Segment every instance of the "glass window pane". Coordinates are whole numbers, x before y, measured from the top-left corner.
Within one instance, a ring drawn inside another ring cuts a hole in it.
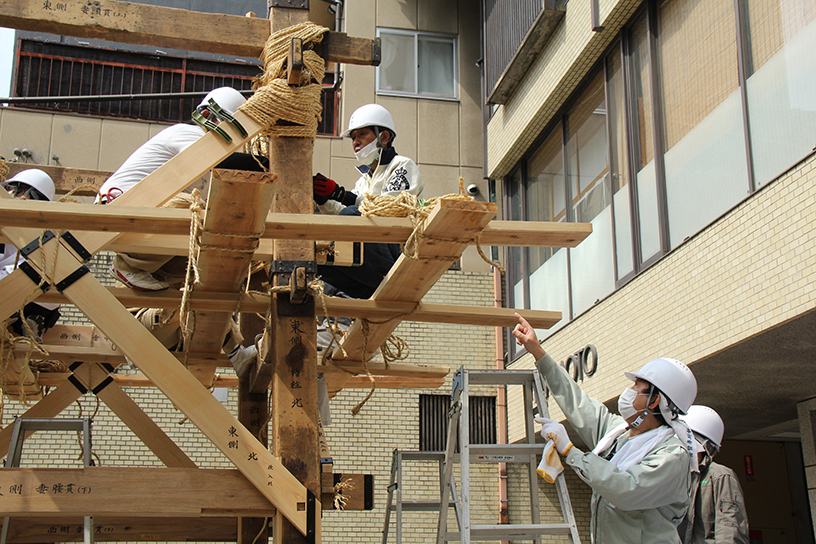
[[[533,221],[565,221],[565,179],[562,138],[562,125],[559,124],[542,145],[527,162],[527,184],[526,189],[527,219]],[[531,271],[530,284],[530,304],[532,309],[558,311],[562,312],[562,319],[548,331],[536,331],[540,338],[544,338],[569,321],[569,303],[566,258],[566,250],[554,248],[533,248],[527,248],[529,267]]]
[[[453,40],[426,37],[420,36],[418,42],[418,82],[419,94],[426,94],[450,97],[456,97],[454,57],[455,53]]]
[[[614,204],[617,277],[619,279],[634,270],[631,224],[631,213],[628,178],[628,163],[623,84],[620,53],[616,50],[607,60],[607,91],[609,99],[607,106],[610,143],[610,162],[611,188]]]
[[[516,247],[507,247],[508,260],[506,268],[507,285],[510,286],[509,293],[511,307],[524,308],[524,295],[523,284],[524,277],[522,248]],[[519,168],[506,179],[505,190],[508,205],[507,214],[507,220],[522,220],[521,183],[521,172]]]
[[[632,142],[635,160],[633,167],[635,172],[636,191],[638,196],[638,210],[640,246],[640,262],[644,262],[660,251],[660,231],[658,221],[658,202],[657,198],[653,135],[651,73],[649,59],[646,15],[645,13],[634,23],[631,35],[631,63],[633,95]]]
[[[380,34],[382,51],[382,61],[378,68],[379,80],[378,90],[407,92],[416,94],[416,66],[414,40],[415,36],[382,31]]]
[[[747,94],[756,186],[762,186],[776,177],[810,153],[816,138],[816,35],[816,3],[812,0],[748,0],[744,26],[749,29],[745,52],[747,80]]]
[[[570,252],[571,264],[573,313],[577,315],[590,307],[597,300],[612,292],[614,285],[611,199],[609,173],[607,161],[606,114],[603,73],[599,72],[568,113],[568,124],[567,155],[569,159],[569,175],[574,220],[578,222],[591,222],[593,233]]]
[[[734,0],[671,0],[658,7],[658,48],[659,78],[664,121],[663,126],[666,152],[664,156],[670,242],[672,248],[704,227],[747,195],[748,183],[741,101],[738,76]]]

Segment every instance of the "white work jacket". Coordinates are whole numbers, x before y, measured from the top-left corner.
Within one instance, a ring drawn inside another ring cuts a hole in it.
[[[396,196],[405,191],[417,196],[421,195],[424,185],[420,176],[418,167],[414,161],[406,157],[397,154],[393,148],[388,148],[382,151],[380,161],[376,169],[362,175],[357,181],[353,191],[357,196],[355,204],[359,206],[365,198],[366,194],[377,196],[383,195]],[[335,200],[330,200],[319,207],[323,213],[338,214],[345,206]]]
[[[686,513],[692,481],[689,456],[679,439],[673,436],[655,447],[638,463],[623,471],[606,459],[614,451],[619,451],[630,437],[625,431],[607,451],[596,454],[583,452],[574,446],[566,453],[565,462],[592,488],[591,509],[591,541],[596,544],[642,543],[667,544],[681,542],[676,529]],[[602,403],[586,395],[570,377],[565,369],[556,363],[548,354],[535,363],[557,403],[585,443],[592,449],[610,431],[625,421],[621,416],[610,413]]]

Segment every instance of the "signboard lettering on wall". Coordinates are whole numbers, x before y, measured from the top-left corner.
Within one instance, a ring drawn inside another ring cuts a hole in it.
[[[746,478],[747,481],[755,481],[754,469],[753,460],[751,455],[744,455],[744,466]]]
[[[589,344],[569,357],[563,362],[559,364],[567,370],[575,382],[583,381],[584,376],[591,377],[596,372],[598,365],[598,355],[596,346]]]

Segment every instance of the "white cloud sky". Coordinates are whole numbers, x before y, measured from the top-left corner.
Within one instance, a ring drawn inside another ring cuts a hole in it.
[[[14,29],[0,28],[0,97],[9,97],[10,93],[11,72],[14,58],[13,54],[14,48]]]

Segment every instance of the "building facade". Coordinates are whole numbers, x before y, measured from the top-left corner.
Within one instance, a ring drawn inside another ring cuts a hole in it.
[[[575,249],[509,249],[505,254],[508,272],[505,285],[509,306],[562,311],[563,319],[550,331],[539,331],[546,351],[569,366],[587,393],[614,408],[618,395],[630,382],[622,375],[658,356],[675,357],[689,364],[698,381],[697,403],[715,408],[724,418],[726,440],[718,460],[737,472],[746,497],[752,542],[813,542],[816,489],[813,425],[814,357],[811,328],[814,305],[814,231],[811,220],[816,192],[813,78],[816,73],[816,9],[811,2],[796,0],[694,1],[571,0],[564,8],[563,16],[518,82],[494,104],[487,126],[487,170],[501,185],[506,219],[591,222],[594,233]],[[520,394],[508,391],[510,441],[521,436]],[[508,368],[531,367],[533,360],[507,339]],[[585,360],[579,377],[580,357],[569,357],[592,345],[597,356]],[[584,493],[585,485],[569,480],[575,496]],[[511,504],[515,478],[524,476],[510,472]],[[553,402],[549,404],[554,416],[564,419]],[[541,484],[542,493],[550,497],[552,490]]]
[[[333,109],[324,119],[326,128],[315,138],[314,169],[350,189],[358,177],[350,141],[339,137],[355,108],[370,102],[380,103],[392,112],[397,128],[396,150],[416,161],[425,184],[424,198],[459,192],[459,178],[478,187],[477,200],[486,200],[490,191],[482,173],[484,164],[480,56],[479,2],[462,0],[452,2],[379,0],[338,3],[339,15],[327,11],[331,3],[312,0],[313,20],[355,37],[381,38],[384,63],[379,69],[349,65],[330,67],[323,93],[331,93]],[[393,449],[419,450],[445,434],[420,418],[424,410],[450,395],[450,379],[444,387],[432,390],[379,389],[355,417],[350,410],[367,395],[364,389],[343,390],[331,402],[333,422],[325,431],[336,472],[374,474],[374,511],[323,512],[323,542],[380,542]],[[90,109],[55,104],[17,105],[0,108],[0,153],[9,160],[113,172],[135,149],[170,123],[186,121],[186,113],[198,100],[189,99],[187,103],[160,111],[142,103],[142,109]],[[58,83],[66,72],[31,68],[35,60],[72,55],[74,65],[93,65],[107,82],[128,71],[107,75],[105,65],[126,65],[132,75],[137,67],[171,75],[183,72],[186,86],[140,87],[140,93],[196,91],[227,84],[242,89],[253,66],[253,59],[238,59],[53,36],[17,33],[29,44],[18,51],[17,96],[23,96],[22,84],[40,81],[36,73]],[[395,331],[410,347],[409,363],[485,369],[496,366],[496,334],[493,328],[405,322]],[[63,413],[65,417],[94,416],[94,452],[102,466],[162,466],[110,410],[89,395]],[[129,388],[125,390],[201,468],[229,468],[229,463],[157,390]],[[471,247],[457,267],[445,274],[424,300],[431,303],[494,306],[494,274]],[[29,440],[22,466],[76,466],[73,436],[40,433]],[[472,469],[473,518],[489,524],[497,521],[499,513],[499,474],[494,465],[479,465]],[[431,499],[440,491],[437,465],[406,467],[406,499]],[[403,542],[428,542],[436,532],[436,514],[419,513],[405,517]],[[481,387],[470,393],[486,399],[492,427],[496,428],[496,387]],[[213,11],[223,10],[224,2],[155,2],[168,6]],[[230,6],[231,14],[242,15],[251,9],[263,17],[266,3],[240,2]],[[5,426],[28,407],[7,400],[0,424]],[[110,254],[97,256],[91,272],[104,281]],[[86,323],[83,314],[65,305],[62,323]],[[234,412],[238,409],[235,392],[230,391],[225,404]],[[95,88],[72,94],[117,94],[109,90]]]

